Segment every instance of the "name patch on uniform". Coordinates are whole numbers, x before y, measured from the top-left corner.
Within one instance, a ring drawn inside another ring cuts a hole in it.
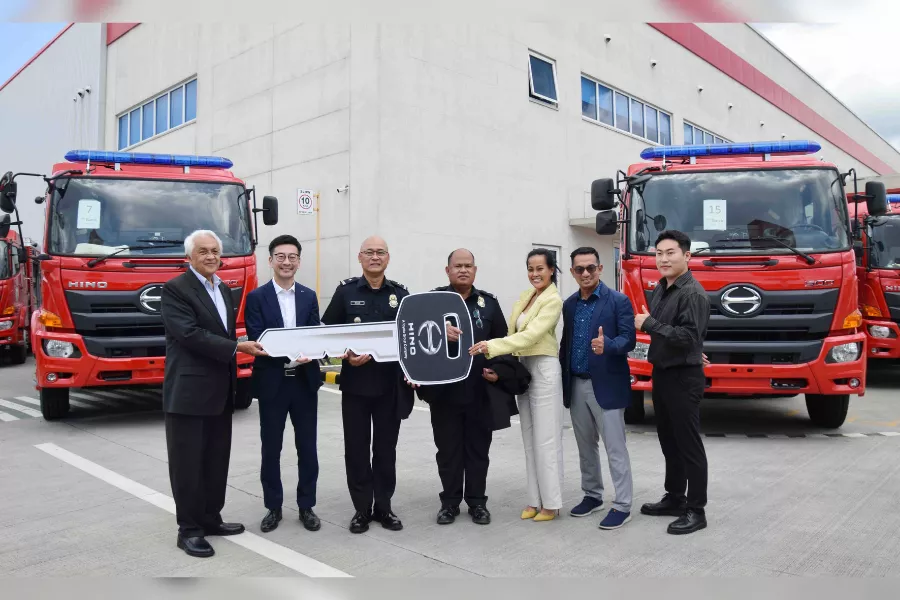
[[[351,306],[363,306],[365,305],[365,301],[352,301],[350,302]]]

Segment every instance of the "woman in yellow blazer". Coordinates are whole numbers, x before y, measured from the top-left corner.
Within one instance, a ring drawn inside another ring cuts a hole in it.
[[[564,303],[556,286],[558,268],[553,253],[545,249],[535,249],[528,254],[527,261],[528,274],[533,288],[523,293],[515,304],[509,320],[507,337],[476,343],[470,350],[470,355],[485,354],[488,358],[508,354],[518,356],[530,373],[532,378],[527,392],[517,397],[525,452],[528,488],[528,506],[522,511],[521,518],[542,521],[553,520],[562,506],[561,490],[563,473],[562,454],[562,432],[563,416],[562,377],[558,354],[559,344],[556,337],[556,329]]]

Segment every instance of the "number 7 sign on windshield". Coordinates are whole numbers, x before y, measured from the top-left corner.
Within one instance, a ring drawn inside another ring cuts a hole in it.
[[[704,201],[703,212],[703,230],[726,230],[726,201],[721,199],[708,199]]]

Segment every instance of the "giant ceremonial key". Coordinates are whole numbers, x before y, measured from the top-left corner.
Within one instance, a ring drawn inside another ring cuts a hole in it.
[[[412,383],[420,385],[432,385],[450,383],[464,379],[468,376],[473,361],[467,350],[475,343],[470,315],[462,297],[455,292],[435,291],[408,295],[401,300],[396,321],[290,328],[266,329],[258,340],[268,355],[276,357],[321,359],[326,356],[339,356],[350,350],[357,354],[368,354],[378,362],[398,361],[407,379]],[[462,330],[458,344],[448,344],[444,323],[448,322]]]

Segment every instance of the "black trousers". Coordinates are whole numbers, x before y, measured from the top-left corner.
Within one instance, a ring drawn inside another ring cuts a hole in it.
[[[492,415],[486,396],[461,403],[435,401],[430,404],[431,420],[435,444],[437,448],[436,460],[443,489],[439,496],[443,507],[458,507],[464,497],[468,506],[485,505],[487,501],[486,492],[486,482],[489,464],[489,451],[492,440]]]
[[[281,476],[280,456],[282,451],[285,425],[289,414],[294,431],[294,440],[298,461],[297,503],[299,508],[312,508],[316,503],[316,487],[319,470],[317,455],[317,412],[318,398],[316,393],[310,391],[302,377],[284,377],[281,373],[274,373],[268,376],[284,378],[278,387],[272,386],[274,393],[260,394],[259,401],[261,452],[261,469],[260,474],[265,507],[271,510],[281,509],[284,497]]]
[[[705,376],[701,366],[666,369],[653,368],[652,399],[657,422],[657,431],[666,466],[665,490],[672,495],[683,498],[687,489],[687,507],[702,511],[707,503],[708,463],[700,431],[699,408],[705,386]]]
[[[204,536],[207,529],[213,528],[222,523],[221,511],[224,507],[232,437],[232,410],[228,405],[223,414],[216,416],[199,416],[165,413],[165,422],[170,482],[176,507],[176,518],[180,535],[187,537]]]
[[[368,512],[374,508],[375,512],[386,513],[391,511],[391,501],[396,485],[396,449],[401,421],[397,415],[396,402],[393,395],[365,396],[346,393],[342,394],[342,417],[344,433],[345,465],[349,490],[355,511]]]

